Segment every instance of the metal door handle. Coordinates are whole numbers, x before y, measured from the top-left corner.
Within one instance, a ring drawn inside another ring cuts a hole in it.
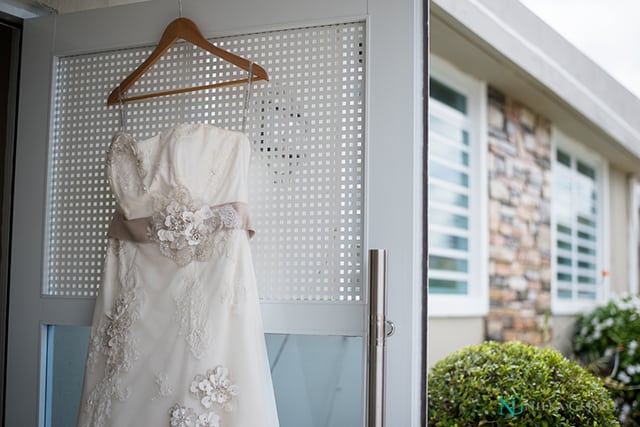
[[[384,381],[385,365],[385,355],[386,339],[395,333],[395,324],[391,321],[386,320],[387,256],[386,250],[373,249],[369,251],[370,275],[370,310],[369,353],[369,368],[368,422],[367,427],[384,427],[385,391]]]

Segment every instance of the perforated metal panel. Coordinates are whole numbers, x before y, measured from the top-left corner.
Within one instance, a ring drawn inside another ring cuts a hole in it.
[[[363,235],[364,109],[365,23],[358,22],[213,39],[216,45],[253,60],[268,70],[271,80],[254,84],[247,114],[246,131],[253,145],[250,182],[252,211],[258,233],[252,244],[255,266],[262,300],[362,302],[365,295],[362,287]],[[106,243],[106,230],[115,206],[104,173],[104,163],[111,136],[119,127],[118,107],[106,107],[106,97],[113,88],[148,56],[153,47],[148,47],[58,58],[56,69],[53,127],[50,160],[48,273],[44,294],[63,296],[94,296],[99,286]],[[235,86],[158,98],[126,105],[126,131],[138,138],[147,138],[179,122],[204,122],[241,131],[243,114],[244,86]],[[245,72],[191,45],[177,44],[129,92],[133,94],[243,78]]]

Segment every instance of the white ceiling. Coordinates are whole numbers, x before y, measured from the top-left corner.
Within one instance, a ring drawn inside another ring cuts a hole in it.
[[[52,13],[60,13],[60,14],[107,7],[139,2],[149,0],[0,0],[0,11],[22,18],[27,19]]]

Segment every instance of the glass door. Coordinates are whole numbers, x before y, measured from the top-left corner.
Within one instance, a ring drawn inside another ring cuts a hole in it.
[[[383,1],[347,0],[314,5],[278,0],[278,6],[247,0],[222,5],[198,0],[184,4],[184,15],[193,18],[207,36],[222,47],[255,60],[269,70],[271,81],[254,85],[247,121],[247,133],[252,143],[251,199],[257,235],[252,244],[271,368],[282,426],[366,426],[368,317],[367,247],[389,248],[389,315],[397,330],[388,345],[385,400],[387,425],[418,426],[420,410],[421,195],[420,139],[418,73],[414,38],[421,30],[415,1],[389,6]],[[168,22],[178,15],[175,1],[159,1],[29,20],[24,31],[13,229],[6,425],[74,425],[90,324],[106,242],[103,236],[114,206],[104,178],[104,158],[112,134],[118,127],[118,110],[106,108],[106,94],[145,58]],[[183,120],[208,122],[234,129],[241,128],[242,86],[229,87],[218,93],[197,93],[128,106],[127,129],[142,138]],[[231,71],[181,44],[141,87],[165,84],[184,86]],[[412,70],[407,79],[395,80],[395,73]],[[378,28],[368,25],[377,16]]]
[[[269,63],[270,82],[253,85],[245,129],[252,145],[249,186],[254,225],[258,232],[251,244],[267,331],[275,331],[266,337],[278,406],[283,425],[353,426],[362,424],[364,352],[366,329],[362,323],[366,296],[363,271],[364,119],[365,22],[354,22],[263,32],[217,38],[214,44],[260,63]],[[44,295],[50,299],[94,298],[99,289],[106,230],[115,205],[102,170],[110,135],[119,125],[118,110],[104,106],[103,94],[119,83],[120,76],[135,68],[151,52],[152,46],[57,57],[54,71],[53,136],[50,143],[46,266]],[[244,85],[219,90],[178,96],[166,100],[126,104],[127,130],[141,140],[177,122],[205,122],[240,131]],[[46,419],[53,426],[71,426],[78,408],[89,326],[47,325],[46,330],[47,368]],[[153,91],[153,87],[182,87],[243,73],[240,69],[188,44],[179,44],[166,53],[130,93]],[[326,321],[325,317],[342,318],[340,324]],[[96,129],[95,123],[104,120],[105,125]],[[295,68],[300,72],[291,75],[286,71]]]
[[[311,426],[350,427],[362,425],[362,352],[363,338],[358,336],[285,334],[267,333],[266,340],[281,426]],[[49,325],[46,329],[46,355],[45,426],[66,427],[75,425],[79,407],[84,365],[86,359],[90,327],[86,326]]]

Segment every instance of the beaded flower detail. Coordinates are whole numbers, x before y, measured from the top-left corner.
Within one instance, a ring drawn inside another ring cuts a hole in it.
[[[228,411],[232,410],[231,402],[233,397],[239,395],[239,389],[237,385],[232,384],[227,369],[222,366],[218,366],[213,369],[207,371],[206,375],[197,375],[191,385],[190,390],[193,395],[197,397],[205,408],[210,408],[215,404]]]
[[[170,409],[170,427],[221,427],[220,418],[215,412],[210,412],[202,414],[198,416],[192,408],[188,408],[177,404]]]
[[[193,408],[188,407],[177,404],[173,405],[169,410],[171,427],[223,427],[219,416],[213,408],[216,407],[221,408],[228,412],[233,411],[232,399],[239,394],[239,387],[230,381],[228,369],[222,366],[218,366],[207,371],[205,375],[196,375],[190,386],[190,391],[192,395],[198,399],[204,408],[209,411],[198,415]]]
[[[180,265],[185,265],[194,260],[203,261],[207,260],[211,254],[214,244],[214,234],[224,229],[240,228],[242,224],[240,216],[233,206],[228,204],[212,207],[205,205],[196,205],[185,188],[181,187],[171,192],[167,198],[152,217],[148,232],[149,238],[159,243],[161,252],[166,256],[173,259]]]

